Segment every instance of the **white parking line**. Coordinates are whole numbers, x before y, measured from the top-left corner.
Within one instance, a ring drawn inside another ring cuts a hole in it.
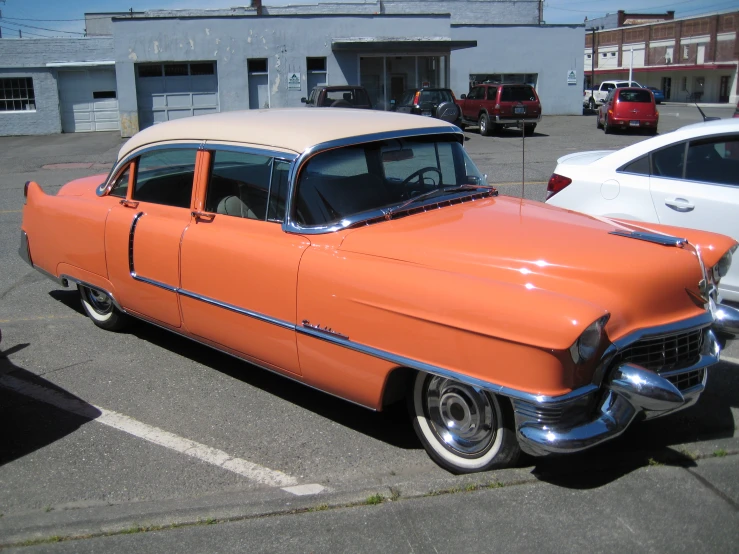
[[[90,404],[57,391],[53,390],[6,375],[0,375],[0,386],[51,405],[63,410],[95,421],[137,437],[238,474],[258,483],[271,486],[281,487],[289,493],[298,495],[315,494],[325,489],[320,485],[314,484],[297,486],[297,479],[285,473],[267,468],[243,459],[233,457],[223,451],[184,438],[159,428],[148,425],[125,415]]]

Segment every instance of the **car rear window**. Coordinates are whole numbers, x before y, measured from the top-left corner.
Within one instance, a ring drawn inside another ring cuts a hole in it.
[[[619,91],[619,101],[626,102],[652,103],[652,97],[651,93],[647,90],[641,89],[643,90],[625,90]]]
[[[453,102],[452,96],[450,92],[445,90],[426,90],[421,92],[419,99],[419,103],[429,103],[438,104],[444,102]]]
[[[532,87],[527,85],[522,85],[520,86],[504,86],[501,95],[501,102],[507,102],[516,101],[520,102],[529,101],[536,101],[536,96]]]

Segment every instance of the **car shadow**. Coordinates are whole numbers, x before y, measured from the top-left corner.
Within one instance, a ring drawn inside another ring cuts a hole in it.
[[[568,488],[579,489],[597,488],[618,479],[639,468],[650,466],[694,467],[696,458],[721,454],[699,450],[690,446],[693,442],[733,437],[735,433],[735,423],[732,408],[739,408],[739,374],[737,364],[722,362],[710,369],[706,389],[697,404],[683,411],[657,419],[635,423],[620,437],[601,446],[573,455],[544,458],[527,458],[533,465],[532,473],[540,480]]]
[[[256,368],[252,364],[158,327],[141,322],[128,331],[138,338],[174,353],[181,355],[250,386],[257,388],[274,396],[368,436],[402,449],[423,449],[413,430],[404,401],[394,404],[380,412],[375,412],[307,386],[283,376],[260,368]]]
[[[20,344],[0,351],[0,428],[0,467],[30,454],[53,443],[78,430],[81,426],[98,417],[100,413],[96,408],[54,384],[14,364],[8,356],[29,346],[28,344]],[[74,403],[77,411],[86,415],[70,413],[40,399],[50,396]]]

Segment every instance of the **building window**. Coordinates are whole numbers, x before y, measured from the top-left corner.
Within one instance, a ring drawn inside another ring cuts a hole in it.
[[[248,72],[252,74],[257,73],[267,73],[268,71],[267,59],[260,58],[258,59],[247,59]]]
[[[591,54],[587,54],[587,59],[591,59],[592,55],[591,57]]]
[[[683,59],[688,59],[689,57],[689,47],[688,45],[684,45],[683,50]]]
[[[0,79],[0,112],[5,111],[28,111],[36,109],[35,98],[32,78],[28,77],[26,78],[20,78]]]
[[[215,62],[194,62],[192,63],[145,64],[137,64],[138,74],[139,78],[144,78],[184,76],[215,75]]]
[[[326,72],[326,57],[319,58],[313,57],[307,57],[306,60],[306,67],[307,71],[312,72]]]

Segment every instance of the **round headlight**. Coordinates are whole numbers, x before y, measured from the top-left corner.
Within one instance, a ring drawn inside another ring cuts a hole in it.
[[[570,353],[574,362],[579,364],[591,360],[597,351],[601,343],[603,335],[603,329],[607,321],[609,316],[605,316],[600,318],[587,327],[580,336],[570,348]]]
[[[725,253],[719,261],[713,268],[713,278],[716,283],[727,274],[730,268],[732,261],[732,251],[735,249],[731,249]]]

